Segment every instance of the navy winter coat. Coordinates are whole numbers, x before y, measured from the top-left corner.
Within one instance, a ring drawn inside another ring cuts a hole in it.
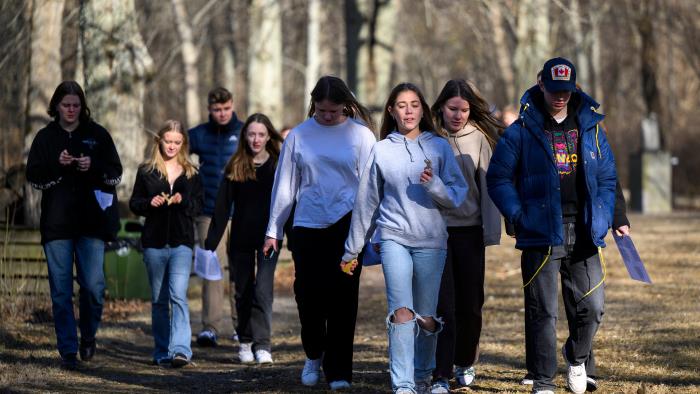
[[[226,126],[220,126],[211,119],[207,122],[193,128],[188,131],[190,147],[190,152],[198,155],[200,164],[199,173],[204,189],[204,202],[202,214],[211,217],[213,214],[219,186],[223,178],[225,165],[237,149],[243,124],[234,113],[232,119]]]
[[[519,119],[507,128],[497,145],[491,160],[487,174],[488,191],[491,198],[507,220],[516,225],[516,248],[521,248],[563,245],[563,226],[559,176],[550,142],[544,133],[544,117],[533,101],[534,94],[541,94],[537,85],[525,92],[521,100],[521,111]],[[615,200],[616,177],[615,162],[603,128],[599,124],[605,117],[595,111],[600,105],[579,89],[576,93],[581,101],[577,115],[581,139],[579,152],[582,157],[586,189],[579,192],[583,202],[582,206],[584,223],[590,231],[594,244],[601,247],[605,246],[604,238],[612,223]]]

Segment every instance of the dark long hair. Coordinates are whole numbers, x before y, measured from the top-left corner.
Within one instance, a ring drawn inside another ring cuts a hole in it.
[[[87,104],[84,92],[80,85],[76,82],[71,80],[72,81],[62,81],[57,87],[51,98],[47,111],[48,115],[58,122],[59,118],[59,113],[57,107],[62,100],[67,95],[74,95],[78,96],[81,104],[81,108],[79,116],[79,123],[87,123],[90,119],[90,110]]]
[[[414,84],[407,82],[403,82],[394,87],[391,92],[384,107],[382,121],[380,129],[380,140],[384,139],[393,131],[397,129],[397,122],[391,115],[389,112],[389,108],[394,106],[397,98],[399,94],[405,91],[412,91],[417,95],[420,101],[423,113],[419,126],[421,131],[437,132],[431,116],[430,108],[419,88]]]
[[[236,151],[225,167],[226,177],[232,181],[243,182],[247,180],[256,180],[256,172],[253,160],[254,155],[247,141],[246,135],[249,125],[255,122],[263,124],[267,130],[269,137],[270,137],[266,144],[265,148],[270,155],[270,160],[272,160],[272,165],[276,166],[280,151],[280,147],[283,141],[282,138],[268,117],[261,113],[256,113],[248,117],[241,130],[241,137]]]
[[[339,105],[344,105],[344,115],[357,119],[361,119],[370,130],[373,130],[374,126],[371,116],[370,111],[358,101],[343,80],[334,76],[323,76],[318,81],[311,93],[311,98],[308,117],[312,117],[316,111],[315,103],[319,103],[324,100],[328,100]]]
[[[491,147],[494,148],[499,136],[505,127],[502,122],[495,117],[489,109],[489,104],[473,84],[462,79],[452,79],[447,82],[438,96],[435,102],[431,108],[435,123],[438,127],[438,133],[445,136],[449,133],[445,130],[442,108],[449,99],[456,97],[460,97],[469,103],[469,117],[468,122],[475,126],[478,130],[484,134]]]

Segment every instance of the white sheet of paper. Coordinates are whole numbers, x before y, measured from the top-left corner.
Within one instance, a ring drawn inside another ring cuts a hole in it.
[[[109,193],[106,193],[99,190],[94,190],[94,193],[97,201],[100,207],[103,211],[105,210],[112,205],[113,201],[113,194]]]
[[[222,279],[223,275],[220,266],[219,260],[215,252],[200,248],[199,246],[195,246],[195,255],[194,268],[195,274],[204,279],[213,281]]]

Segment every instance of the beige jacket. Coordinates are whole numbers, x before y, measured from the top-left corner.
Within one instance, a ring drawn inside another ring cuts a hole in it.
[[[482,225],[484,241],[486,246],[499,244],[501,233],[501,215],[489,196],[487,191],[486,174],[492,154],[492,150],[485,136],[473,124],[469,123],[460,132],[449,134],[448,139],[464,177],[468,184],[469,188],[467,197],[460,207],[452,209],[443,210],[443,217],[449,227]]]

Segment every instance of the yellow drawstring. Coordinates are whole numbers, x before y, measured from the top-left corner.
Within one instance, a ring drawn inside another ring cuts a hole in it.
[[[603,284],[606,278],[606,267],[602,249],[601,247],[598,247],[598,253],[600,257],[601,264],[602,266],[603,276],[600,282],[586,293],[583,296],[579,302],[581,301]]]
[[[600,257],[603,272],[603,276],[600,282],[586,293],[583,296],[578,302],[582,301],[582,300],[588,296],[599,287],[603,284],[606,278],[606,267],[603,253],[601,247],[598,247],[598,253]],[[540,265],[534,274],[527,283],[522,286],[523,289],[528,286],[536,277],[549,260],[551,253],[552,248],[553,247],[549,246],[548,251],[545,257]]]
[[[598,152],[599,158],[602,158],[602,155],[599,143],[598,135],[599,131],[599,126],[600,125],[596,124],[596,132],[595,136],[596,144]]]
[[[551,252],[552,248],[550,245],[547,254],[542,262],[539,267],[529,281],[521,287],[523,288],[527,287],[535,278],[539,273],[544,266],[549,260],[550,255],[551,257]]]

